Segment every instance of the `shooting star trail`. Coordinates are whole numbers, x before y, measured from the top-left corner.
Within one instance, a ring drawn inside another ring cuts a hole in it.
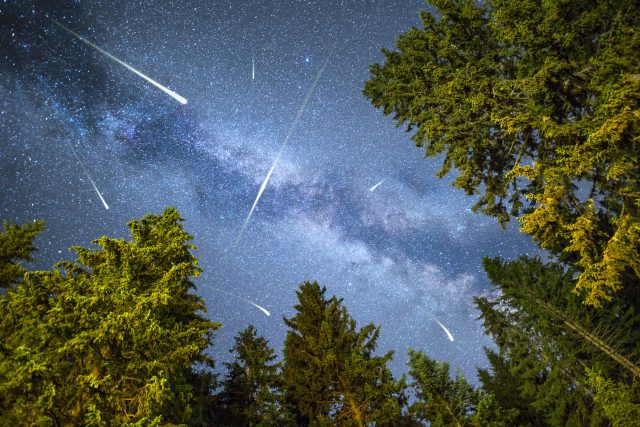
[[[432,317],[432,321],[433,319],[444,331],[447,335],[449,340],[452,342],[454,341],[454,338],[450,331],[439,321],[434,317]]]
[[[271,315],[269,311],[263,307],[247,299],[216,287],[211,288],[227,295],[237,299],[239,299],[252,305],[262,311],[266,316],[270,316]]]
[[[386,178],[376,184],[370,188],[371,193],[372,192],[376,190],[386,179]]]
[[[145,80],[161,90],[182,104],[187,104],[187,100],[175,92],[157,82],[109,53],[70,29],[52,18],[52,22],[77,38],[84,43],[123,66],[127,69]]]
[[[93,187],[98,195],[104,206],[106,210],[109,210],[109,207],[102,195],[91,178],[89,178],[90,181]]]
[[[264,308],[260,306],[259,305],[247,300],[247,302],[248,302],[254,306],[262,311],[265,315],[270,316],[270,312]]]
[[[252,59],[252,80],[255,80],[255,61],[256,60]]]
[[[70,142],[69,144],[73,153],[75,156],[79,164],[85,173],[85,174],[92,185],[94,189],[98,195],[102,203],[106,210],[109,210],[109,207],[107,203],[103,197],[101,193],[92,179],[89,174],[88,171],[84,165],[84,164],[78,155],[72,143]]]
[[[234,245],[231,254],[235,253],[243,234],[254,211],[271,177],[280,158],[305,109],[307,104],[311,97],[323,73],[326,68],[333,53],[333,48],[327,57],[323,66],[319,71],[311,85],[295,117],[290,126],[287,134],[265,178],[262,183],[257,195],[251,208],[242,226]]]

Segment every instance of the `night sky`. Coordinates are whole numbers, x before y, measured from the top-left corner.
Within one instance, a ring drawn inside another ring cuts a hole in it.
[[[486,365],[483,347],[492,343],[482,332],[471,297],[488,293],[490,286],[481,267],[482,256],[513,257],[537,253],[527,237],[518,233],[514,223],[502,230],[496,220],[470,212],[475,199],[449,185],[452,178],[434,178],[442,160],[423,157],[423,152],[360,94],[370,65],[383,59],[380,48],[393,48],[396,36],[419,24],[418,10],[425,7],[421,1],[114,1],[102,2],[10,2],[0,3],[0,218],[21,223],[44,218],[48,227],[37,240],[36,268],[47,268],[60,259],[73,259],[69,246],[83,245],[100,236],[127,237],[126,221],[175,205],[182,212],[186,230],[194,235],[203,276],[196,280],[197,293],[204,298],[212,320],[223,322],[211,350],[217,362],[229,361],[233,336],[251,322],[279,353],[286,333],[281,316],[292,316],[296,287],[305,280],[316,280],[343,300],[360,326],[371,321],[382,326],[379,351],[397,350],[392,366],[396,375],[405,372],[406,350],[413,347],[459,368],[475,383],[475,368]],[[188,100],[185,106],[53,23],[52,18]],[[290,137],[235,252],[234,243],[264,180],[289,132]],[[327,65],[303,110],[302,104],[324,65]],[[449,328],[456,341],[450,342],[433,317]],[[242,299],[253,301],[271,312],[270,318]],[[105,210],[94,184],[110,208]]]

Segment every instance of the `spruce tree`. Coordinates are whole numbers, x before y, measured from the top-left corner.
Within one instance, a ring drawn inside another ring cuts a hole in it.
[[[587,383],[594,391],[594,399],[600,406],[614,427],[624,427],[638,424],[640,419],[640,385],[637,381],[630,385],[622,382],[615,382],[610,379],[606,379],[594,370],[587,369]]]
[[[470,425],[474,409],[478,403],[478,394],[467,382],[465,378],[458,372],[454,380],[450,379],[448,363],[440,362],[431,359],[423,353],[409,350],[409,374],[413,380],[411,384],[415,392],[416,402],[411,405],[410,412],[423,421],[428,421],[433,427]]]
[[[501,407],[511,410],[514,414],[512,421],[513,425],[524,426],[540,426],[544,425],[544,415],[534,408],[531,403],[522,392],[526,385],[527,379],[522,376],[513,374],[508,359],[501,355],[490,349],[485,349],[490,368],[488,369],[482,368],[478,369],[478,376],[484,392],[492,395]]]
[[[541,2],[537,0],[479,2],[474,0],[429,0],[433,13],[421,12],[422,27],[409,30],[397,39],[396,50],[383,50],[385,62],[370,67],[371,77],[365,84],[364,95],[387,115],[392,115],[398,126],[406,126],[417,146],[424,147],[426,156],[442,155],[444,161],[438,177],[458,169],[454,184],[470,195],[480,194],[474,209],[498,218],[503,225],[512,216],[520,218],[522,231],[532,235],[542,248],[571,261],[579,268],[575,285],[589,305],[600,306],[625,286],[636,290],[637,303],[640,276],[640,117],[638,113],[640,94],[640,8],[635,0],[606,1],[602,0]]]
[[[310,352],[317,349],[320,332],[320,328],[325,316],[325,311],[336,299],[327,300],[325,296],[326,288],[321,288],[315,283],[304,282],[296,293],[298,298],[299,304],[294,307],[297,313],[293,318],[284,320],[286,326],[290,329],[286,335],[283,355],[284,359],[282,372],[286,398],[291,410],[296,414],[296,419],[299,425],[308,425],[311,420],[321,418],[327,418],[329,411],[329,406],[326,402],[326,397],[330,391],[330,387],[324,379],[325,373],[320,371],[316,352]]]
[[[334,296],[329,299],[325,297],[326,289],[316,283],[304,282],[297,292],[299,304],[295,305],[296,313],[292,318],[284,320],[288,330],[285,342],[282,376],[287,403],[295,415],[298,425],[368,425],[374,423],[378,425],[399,425],[402,415],[404,380],[394,380],[387,366],[392,357],[392,351],[380,357],[373,355],[380,329],[371,323],[358,330],[355,321],[348,313],[341,300]]]
[[[497,299],[477,298],[476,303],[481,312],[485,328],[494,338],[499,352],[488,352],[492,370],[481,370],[480,376],[484,389],[498,397],[502,405],[519,411],[518,423],[525,425],[607,425],[609,416],[590,381],[589,371],[596,370],[603,379],[602,385],[612,380],[618,383],[617,389],[629,388],[632,404],[640,399],[635,384],[640,376],[637,364],[640,354],[640,319],[633,306],[623,297],[626,290],[616,295],[615,299],[607,304],[606,310],[593,311],[584,305],[578,296],[570,292],[575,282],[573,272],[555,264],[544,264],[534,259],[522,258],[515,262],[485,259],[485,268],[490,278],[498,287],[500,295]]]
[[[279,377],[278,370],[280,365],[274,362],[276,357],[265,338],[258,336],[254,327],[250,325],[235,337],[235,344],[230,351],[236,356],[234,362],[225,364],[228,371],[225,379],[222,383],[223,389],[219,396],[225,424],[232,426],[280,426],[290,423],[280,404]]]
[[[21,226],[4,221],[4,232],[0,233],[0,289],[6,289],[11,287],[21,280],[26,270],[20,263],[32,260],[32,253],[35,249],[33,242],[35,238],[44,228],[44,224],[41,220]]]
[[[0,299],[0,329],[2,348],[0,355],[0,425],[98,425],[207,423],[204,419],[197,420],[194,411],[203,414],[195,405],[208,403],[207,394],[213,386],[211,374],[196,369],[196,365],[211,368],[214,361],[203,352],[212,342],[212,333],[220,326],[201,315],[205,310],[203,301],[191,291],[195,288],[191,280],[201,272],[192,253],[191,236],[183,230],[178,211],[170,207],[161,215],[149,215],[129,223],[132,241],[103,237],[93,242],[98,249],[72,248],[79,256],[76,262],[60,262],[55,270],[27,272],[21,282],[7,291]]]
[[[492,394],[473,388],[458,370],[454,379],[450,377],[449,367],[448,363],[436,361],[419,351],[409,350],[409,374],[412,379],[411,386],[414,392],[415,401],[409,408],[410,415],[423,422],[428,422],[430,426],[436,427],[443,426],[479,426],[505,427],[514,425],[513,420],[517,414],[516,410],[503,408],[499,401]]]

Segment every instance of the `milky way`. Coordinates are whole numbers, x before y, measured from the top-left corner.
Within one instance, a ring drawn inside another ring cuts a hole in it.
[[[213,320],[224,323],[211,350],[218,361],[227,362],[234,335],[252,322],[279,352],[286,332],[281,316],[292,316],[296,287],[304,280],[316,280],[341,298],[360,325],[371,321],[381,325],[380,352],[396,349],[393,372],[403,373],[407,348],[416,348],[461,369],[474,380],[476,366],[486,366],[482,347],[491,344],[476,318],[471,296],[488,292],[490,287],[481,268],[482,256],[514,257],[532,251],[532,245],[511,226],[503,231],[495,220],[470,213],[474,200],[449,185],[450,179],[434,179],[442,159],[423,159],[421,150],[360,95],[370,64],[383,60],[379,48],[393,48],[396,36],[418,24],[422,1],[184,1],[177,7],[173,2],[116,0],[108,2],[50,2],[1,5],[0,10],[10,24],[2,26],[0,77],[0,156],[1,180],[0,211],[2,219],[23,222],[44,218],[48,227],[38,239],[37,267],[48,267],[58,260],[72,258],[67,247],[86,244],[99,236],[125,237],[127,220],[174,205],[181,211],[187,230],[194,235],[203,275],[195,282]],[[52,23],[53,18],[102,48],[176,89],[190,102],[184,106]],[[288,140],[235,254],[230,252],[257,193],[284,140]],[[293,132],[290,127],[306,95],[330,54],[329,62]],[[432,315],[456,332],[452,343],[432,319]],[[68,145],[73,144],[91,175],[90,184]],[[105,210],[91,184],[110,202]],[[265,316],[250,304],[267,307],[273,316]],[[244,303],[216,289],[222,289],[251,303]],[[384,185],[370,188],[384,177]]]
[[[328,56],[323,65],[319,70],[315,78],[309,88],[301,104],[290,125],[286,135],[279,149],[274,160],[269,169],[258,191],[258,193],[254,201],[244,222],[234,245],[234,252],[236,250],[241,238],[262,195],[277,165],[279,160],[283,154],[304,112],[309,101],[313,95],[322,75],[328,64],[331,57],[331,52]],[[254,77],[253,68],[252,70],[252,80]]]

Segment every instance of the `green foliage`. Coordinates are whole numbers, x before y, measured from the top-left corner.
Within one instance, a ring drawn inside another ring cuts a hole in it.
[[[640,9],[634,0],[607,1],[601,0],[579,1],[495,0],[487,3],[470,0],[431,0],[435,13],[421,12],[423,28],[413,28],[398,38],[395,51],[383,50],[385,63],[372,65],[363,93],[386,115],[392,114],[398,126],[406,126],[417,146],[424,147],[427,157],[443,153],[444,163],[438,175],[443,176],[455,168],[459,173],[453,183],[470,195],[480,193],[474,209],[496,217],[503,224],[513,216],[519,217],[522,231],[531,234],[542,247],[580,267],[578,280],[574,285],[590,305],[599,306],[623,287],[637,287],[640,280],[640,56]]]
[[[284,319],[286,325],[292,330],[287,335],[285,340],[283,369],[282,373],[285,395],[296,416],[298,424],[307,423],[311,420],[328,416],[329,406],[326,402],[326,397],[330,391],[330,385],[324,382],[316,354],[308,351],[317,348],[320,333],[319,328],[324,319],[325,310],[337,300],[334,296],[329,302],[325,297],[325,288],[321,288],[315,283],[303,283],[297,293],[299,304],[294,307],[297,313],[292,319]]]
[[[60,262],[53,271],[25,271],[19,261],[30,260],[35,234],[44,227],[38,222],[25,227],[6,225],[0,240],[5,293],[0,294],[0,425],[245,425],[250,426],[293,425],[390,425],[474,426],[549,425],[577,426],[632,425],[640,413],[640,366],[640,321],[637,289],[627,287],[614,294],[604,310],[594,311],[570,291],[580,279],[563,265],[525,258],[510,262],[486,259],[483,266],[500,293],[497,299],[475,298],[487,332],[493,336],[499,351],[486,350],[491,369],[478,371],[482,389],[474,389],[459,372],[452,379],[447,363],[435,361],[420,352],[410,350],[409,373],[415,400],[407,409],[405,378],[394,380],[387,365],[393,354],[374,355],[380,328],[370,323],[359,329],[339,297],[326,298],[326,289],[315,283],[301,283],[294,317],[283,320],[288,328],[281,371],[274,352],[252,326],[238,334],[231,352],[236,355],[217,395],[212,359],[204,354],[220,325],[203,318],[204,302],[192,293],[192,279],[200,273],[188,233],[183,230],[179,213],[170,207],[161,215],[149,215],[129,223],[132,240],[99,238],[95,249],[76,247],[77,262]],[[594,209],[579,220],[585,230],[598,219]],[[589,258],[592,246],[578,248]],[[576,230],[576,242],[585,235]]]
[[[409,374],[412,379],[411,385],[415,392],[416,401],[409,407],[409,413],[422,421],[429,422],[429,426],[505,426],[509,426],[517,413],[516,409],[507,410],[503,409],[493,395],[485,393],[470,386],[459,371],[453,379],[449,376],[449,365],[444,362],[435,361],[419,351],[409,350]]]
[[[414,414],[421,420],[429,422],[431,426],[455,426],[470,425],[472,416],[478,403],[478,394],[469,384],[459,371],[453,381],[449,375],[449,365],[444,362],[439,362],[431,359],[421,352],[409,350],[409,374],[413,380],[411,384],[415,391],[417,401],[410,406],[410,413]]]
[[[587,384],[595,390],[594,400],[602,407],[607,417],[612,421],[612,425],[618,427],[630,426],[636,424],[640,418],[640,393],[638,389],[639,385],[635,383],[630,386],[622,383],[614,383],[611,379],[606,379],[593,370],[587,368]]]
[[[618,381],[622,385],[631,386],[640,376],[640,371],[635,363],[640,355],[640,319],[625,293],[628,289],[616,295],[615,299],[607,304],[607,310],[594,310],[584,305],[576,295],[568,291],[575,285],[574,274],[555,264],[544,264],[537,260],[523,258],[509,263],[496,259],[486,259],[484,264],[489,277],[499,287],[500,295],[497,299],[477,298],[476,303],[482,314],[485,330],[493,336],[500,352],[487,352],[493,371],[481,370],[479,374],[484,390],[494,395],[504,408],[518,410],[517,424],[524,425],[605,425],[612,420],[601,400],[594,396],[593,386],[589,384],[588,368],[597,368],[604,378]]]
[[[17,283],[22,277],[26,271],[21,265],[19,261],[32,261],[31,254],[35,249],[33,245],[33,241],[36,235],[40,233],[44,228],[44,222],[40,221],[26,224],[21,226],[4,221],[4,232],[0,233],[0,289],[6,289],[11,287]]]
[[[493,395],[482,390],[478,390],[480,397],[476,408],[476,412],[472,420],[472,425],[475,427],[508,427],[516,425],[515,419],[519,415],[519,411],[513,408],[508,409]]]
[[[161,425],[182,424],[194,420],[192,404],[198,399],[202,402],[213,385],[211,374],[197,372],[193,365],[212,366],[213,361],[202,352],[212,343],[212,333],[220,326],[197,313],[205,311],[203,300],[189,292],[195,287],[189,279],[201,273],[192,254],[191,236],[183,230],[178,211],[170,207],[161,215],[149,215],[129,223],[132,241],[103,237],[93,242],[99,249],[73,248],[80,258],[75,262],[58,263],[59,270],[27,272],[22,282],[0,299],[0,330],[3,346],[0,362],[0,424],[77,425]]]
[[[380,328],[370,324],[358,330],[355,321],[348,313],[341,300],[334,296],[329,299],[325,297],[326,288],[322,288],[316,283],[307,282],[300,285],[300,289],[297,293],[299,304],[295,306],[296,315],[290,319],[283,319],[289,329],[286,336],[282,374],[286,400],[296,416],[298,425],[367,425],[373,423],[380,425],[397,425],[401,420],[401,410],[403,403],[404,379],[398,381],[394,380],[387,366],[392,357],[392,351],[380,357],[373,355]]]
[[[510,364],[508,359],[493,351],[487,349],[486,352],[491,369],[478,369],[478,376],[482,385],[482,390],[492,396],[503,408],[507,408],[513,414],[512,425],[525,426],[540,426],[544,425],[544,421],[543,414],[539,413],[531,404],[531,403],[521,391],[526,388],[526,381],[522,376],[512,373]]]
[[[257,335],[254,327],[250,325],[236,336],[234,346],[230,351],[236,355],[235,362],[226,364],[228,372],[222,384],[223,389],[220,395],[225,425],[236,426],[280,426],[293,423],[286,416],[280,405],[279,380],[278,372],[279,364],[273,362],[276,358],[266,339]]]

